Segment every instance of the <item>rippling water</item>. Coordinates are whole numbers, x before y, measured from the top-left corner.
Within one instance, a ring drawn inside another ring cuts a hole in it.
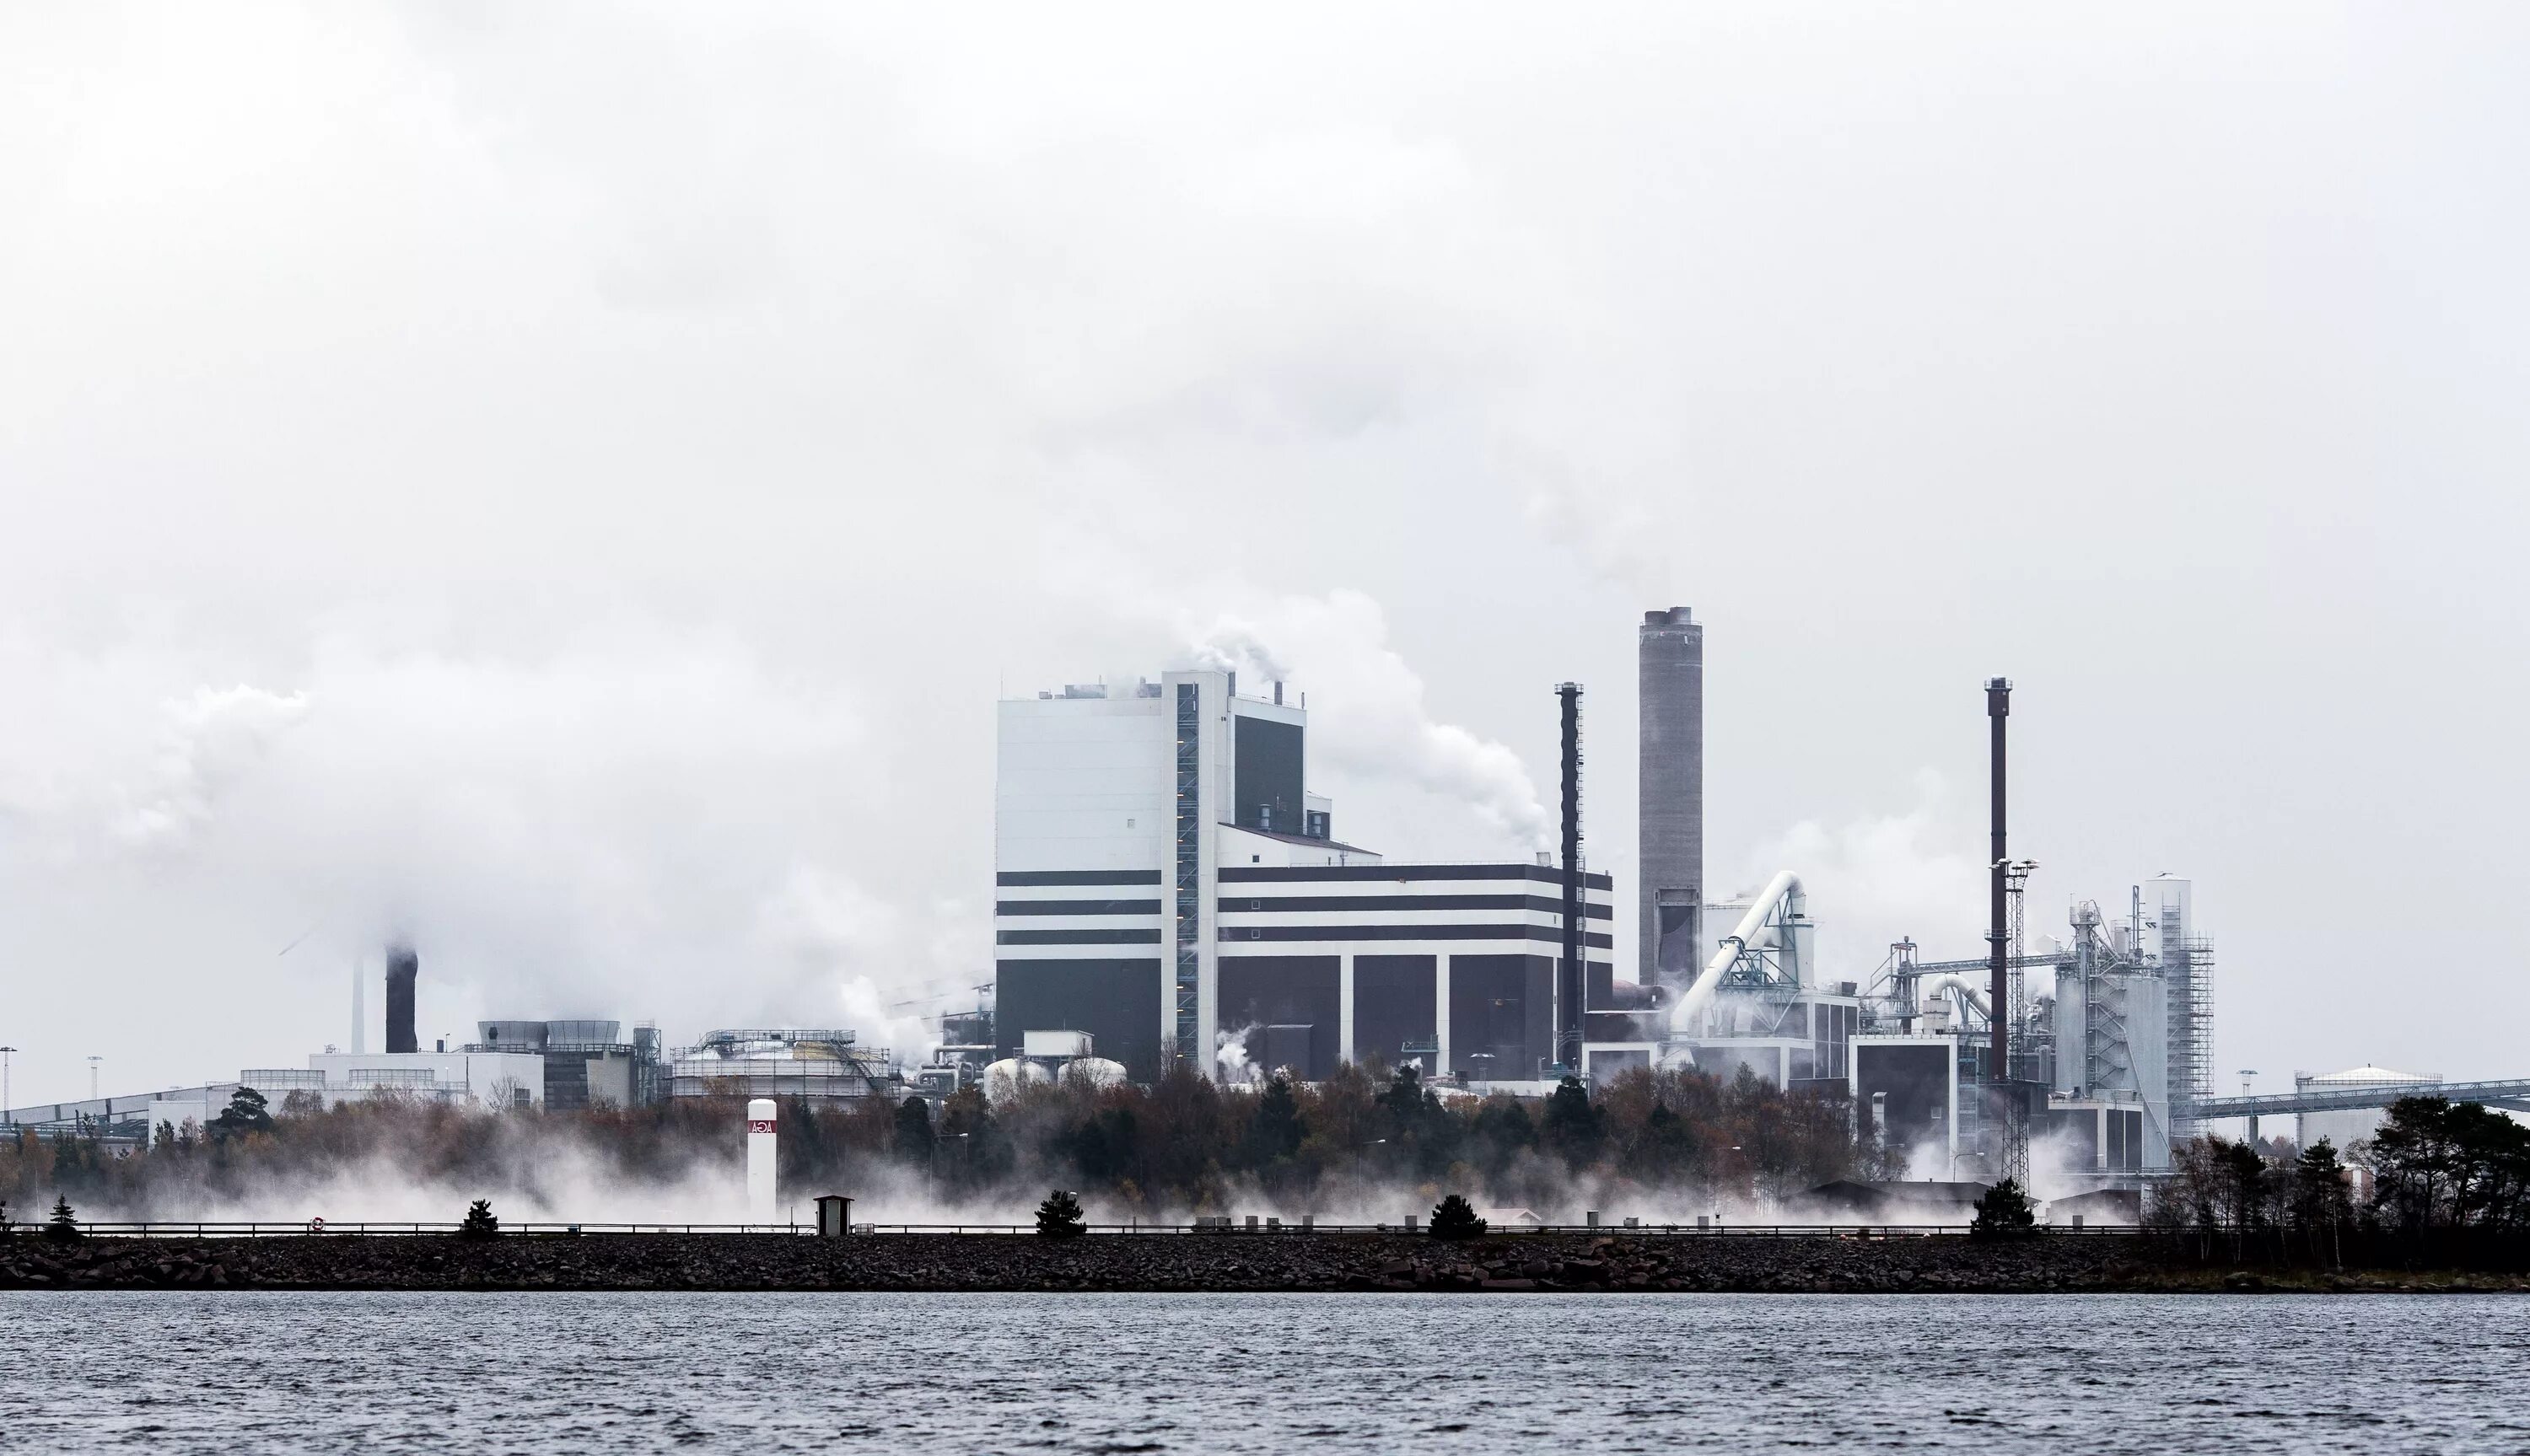
[[[1466,1452],[1842,1449],[2106,1452],[2515,1452],[2530,1448],[2530,1404],[2518,1353],[2530,1343],[2530,1297],[2210,1296],[1918,1297],[1613,1295],[982,1296],[0,1292],[0,1450],[546,1452],[689,1450]]]

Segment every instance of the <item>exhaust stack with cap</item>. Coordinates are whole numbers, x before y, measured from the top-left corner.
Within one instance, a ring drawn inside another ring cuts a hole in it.
[[[777,1105],[772,1099],[751,1099],[746,1105],[746,1165],[747,1222],[768,1226],[776,1221],[776,1160]]]

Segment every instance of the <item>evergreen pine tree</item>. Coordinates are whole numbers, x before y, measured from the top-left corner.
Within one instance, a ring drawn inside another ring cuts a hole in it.
[[[214,1138],[222,1140],[251,1132],[270,1132],[274,1126],[265,1097],[250,1087],[241,1086],[235,1092],[229,1105],[210,1124],[209,1131]]]
[[[459,1237],[469,1239],[485,1239],[499,1236],[499,1220],[491,1212],[487,1199],[473,1201],[458,1230]]]
[[[1972,1237],[1991,1239],[2021,1237],[2035,1232],[2035,1217],[2032,1203],[2014,1179],[2006,1178],[1992,1187],[1977,1201],[1970,1231]]]
[[[1567,1074],[1547,1100],[1544,1121],[1545,1140],[1564,1158],[1568,1166],[1579,1167],[1596,1160],[1605,1134],[1601,1111],[1591,1103],[1586,1085],[1576,1076]]]
[[[1289,1158],[1296,1152],[1306,1134],[1306,1127],[1298,1112],[1297,1103],[1289,1080],[1278,1073],[1259,1097],[1248,1137],[1250,1156],[1260,1166],[1278,1158]]]
[[[2332,1140],[2323,1137],[2301,1152],[2293,1163],[2291,1185],[2291,1213],[2294,1224],[2308,1230],[2333,1229],[2351,1219],[2350,1195],[2345,1170]]]
[[[930,1166],[936,1142],[928,1103],[920,1097],[909,1097],[896,1108],[893,1131],[893,1145],[897,1158],[922,1167]]]
[[[1462,1195],[1453,1193],[1442,1199],[1432,1212],[1429,1227],[1431,1236],[1442,1239],[1463,1239],[1483,1235],[1488,1229],[1487,1221],[1479,1217],[1470,1204]]]
[[[1060,1189],[1052,1191],[1048,1199],[1041,1204],[1036,1214],[1036,1230],[1039,1235],[1051,1238],[1067,1238],[1081,1235],[1087,1231],[1080,1205],[1072,1193]]]
[[[79,1238],[81,1233],[73,1207],[68,1203],[66,1195],[58,1195],[45,1231],[47,1236],[56,1240],[70,1240]]]
[[[1420,1118],[1423,1095],[1419,1071],[1414,1063],[1409,1062],[1398,1067],[1390,1086],[1378,1096],[1377,1102],[1389,1111],[1394,1121],[1392,1131],[1400,1135],[1409,1135]]]

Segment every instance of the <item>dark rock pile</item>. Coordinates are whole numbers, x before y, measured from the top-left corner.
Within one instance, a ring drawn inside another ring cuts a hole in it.
[[[12,1239],[0,1245],[0,1287],[168,1287],[1011,1290],[1939,1290],[2129,1287],[2134,1277],[2129,1240],[2053,1239],[1990,1249],[1952,1237],[1892,1239],[1499,1235],[1457,1244],[1404,1235],[1151,1233],[1055,1241],[1024,1235],[884,1234],[830,1240],[783,1235],[615,1235],[505,1237],[477,1242],[439,1237],[315,1236],[228,1240]]]
[[[1115,1234],[1057,1241],[1028,1235],[881,1234],[830,1240],[785,1235],[512,1235],[479,1241],[424,1236],[318,1236],[188,1240],[89,1238],[64,1244],[30,1236],[0,1240],[0,1288],[171,1288],[1034,1291],[1403,1291],[2020,1292],[2288,1286],[2266,1277],[2226,1282],[2230,1270],[2163,1259],[2158,1241],[2132,1237],[2058,1236],[1988,1245],[1953,1236],[1893,1238],[1499,1234],[1456,1244],[1408,1234]],[[2383,1287],[2380,1281],[2338,1276],[2290,1281],[2304,1287]],[[2466,1287],[2520,1287],[2507,1277]]]

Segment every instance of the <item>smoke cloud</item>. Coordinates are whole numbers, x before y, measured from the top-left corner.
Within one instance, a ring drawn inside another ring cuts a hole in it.
[[[1792,868],[1803,880],[1812,917],[1823,926],[1817,949],[1828,979],[1868,983],[1893,943],[1906,936],[1918,941],[1924,960],[1981,955],[1988,885],[1979,825],[1943,774],[1927,768],[1915,774],[1913,806],[1901,813],[1863,816],[1832,827],[1815,821],[1801,821],[1768,841],[1744,861],[1747,888],[1754,890],[1780,869]],[[1947,947],[1940,937],[1970,943]]]
[[[0,730],[0,761],[50,765],[0,783],[0,863],[20,886],[146,885],[172,915],[124,925],[79,922],[76,892],[25,909],[20,937],[81,937],[84,955],[116,962],[193,959],[312,985],[326,1009],[309,1024],[187,1058],[190,1075],[225,1080],[241,1065],[285,1065],[348,1031],[342,968],[403,932],[422,949],[421,1034],[462,1036],[478,1016],[588,1015],[662,1019],[678,1036],[732,1022],[843,1023],[920,1055],[927,1046],[918,1013],[890,1003],[981,981],[989,908],[920,884],[872,885],[853,829],[878,795],[852,771],[869,743],[845,693],[781,678],[744,644],[643,624],[533,654],[378,650],[345,638],[325,641],[280,685],[241,684],[151,704],[135,688],[169,663],[90,674],[83,690],[30,697]],[[139,1044],[218,1016],[222,977],[180,988],[160,1008],[172,1027],[134,1029]],[[82,760],[43,759],[43,743],[77,736],[84,723],[158,723],[157,733],[102,734]]]
[[[1290,680],[1322,697],[1325,707],[1312,715],[1312,756],[1336,776],[1408,785],[1426,797],[1465,809],[1496,843],[1522,852],[1549,844],[1554,825],[1520,757],[1504,743],[1460,726],[1438,721],[1427,706],[1425,683],[1389,642],[1387,621],[1380,604],[1360,591],[1339,589],[1318,597],[1285,597],[1254,618],[1226,617],[1200,631],[1191,660],[1203,666],[1234,670],[1254,680]]]
[[[1979,676],[2016,674],[2029,851],[2077,890],[2167,867],[2193,873],[2244,953],[2227,957],[2223,1064],[2513,1066],[2530,982],[2488,977],[2464,1025],[2420,998],[2346,1024],[2365,984],[2311,886],[2421,901],[2454,859],[2496,884],[2530,877],[2530,852],[2484,804],[2522,774],[2510,726],[2530,696],[2517,350],[2530,325],[2518,7],[2422,25],[2252,6],[2191,16],[1981,4],[1851,14],[1830,27],[1780,6],[1648,6],[1557,19],[1461,7],[883,8],[823,5],[127,7],[0,7],[0,933],[20,1099],[78,1096],[94,1053],[124,1091],[290,1062],[347,1031],[344,968],[399,920],[422,940],[429,1031],[487,1012],[657,1015],[678,1035],[740,1019],[831,1020],[852,976],[931,990],[983,979],[994,690],[1153,666],[1227,621],[1310,694],[1340,831],[1392,853],[1519,853],[1547,836],[1531,783],[1556,761],[1550,683],[1591,686],[1591,854],[1622,877],[1632,836],[1623,725],[1638,613],[1683,602],[1708,623],[1711,863],[1807,820],[1833,854],[1919,764],[1974,782]],[[1776,847],[1815,885],[1832,955],[1905,932],[1973,944],[1982,916],[1882,928],[1835,914],[1837,870]],[[787,900],[798,872],[895,912],[811,934]],[[2345,662],[2396,663],[2447,708],[2341,688]],[[1346,620],[1353,642],[1320,653],[1289,616]]]

